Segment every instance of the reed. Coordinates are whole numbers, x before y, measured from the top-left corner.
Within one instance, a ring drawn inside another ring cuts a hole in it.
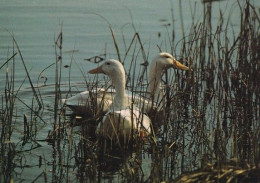
[[[259,69],[260,61],[260,21],[259,14],[249,0],[236,2],[240,9],[240,27],[238,32],[231,31],[235,29],[229,19],[224,20],[223,12],[219,12],[219,21],[217,25],[212,24],[211,2],[204,4],[204,16],[202,22],[192,22],[190,32],[186,31],[182,20],[182,39],[176,43],[173,9],[172,13],[172,30],[166,26],[166,36],[165,44],[158,45],[158,50],[164,50],[176,55],[187,65],[193,69],[187,72],[177,71],[168,71],[163,77],[165,89],[165,106],[162,113],[153,113],[153,134],[145,139],[136,139],[130,142],[117,144],[113,141],[95,136],[95,129],[104,116],[96,104],[96,96],[91,94],[93,110],[91,116],[72,114],[70,110],[61,104],[60,98],[72,96],[72,82],[65,86],[69,91],[63,92],[63,38],[62,25],[58,35],[54,38],[55,62],[44,69],[40,74],[35,88],[17,42],[12,35],[13,45],[12,51],[0,67],[0,70],[5,72],[5,91],[1,93],[0,123],[1,127],[0,182],[22,181],[23,170],[39,168],[37,174],[32,178],[32,182],[111,182],[115,181],[124,182],[194,182],[199,180],[239,182],[241,180],[259,180],[260,145],[259,138],[259,119],[260,89],[258,79],[260,75]],[[127,89],[142,96],[147,89],[147,66],[149,66],[149,48],[144,44],[140,33],[135,32],[131,40],[127,41],[122,30],[122,41],[118,41],[118,37],[109,22],[104,17],[100,16],[108,25],[115,48],[116,55],[126,67],[127,75]],[[110,88],[109,81],[102,76],[84,77],[85,89],[89,90],[101,87]],[[39,78],[48,69],[52,69],[55,76],[54,84],[39,86]],[[16,64],[22,64],[26,75],[23,82],[17,87],[15,81],[15,74]],[[41,92],[44,87],[52,87],[53,91],[51,110]],[[22,91],[25,82],[29,82],[30,90],[33,94],[27,101],[19,95]],[[91,62],[94,58],[100,61],[106,60],[106,53],[86,60]],[[46,138],[42,138],[43,129],[48,126],[49,131]],[[47,154],[37,152],[45,147],[49,150]],[[141,59],[144,63],[143,68],[137,69]],[[19,111],[20,106],[25,108],[27,112]],[[20,137],[17,141],[13,141],[18,133]],[[33,157],[37,160],[32,162],[28,160]],[[75,63],[71,61],[69,68]],[[84,71],[79,68],[83,76]],[[133,24],[132,29],[136,30]]]

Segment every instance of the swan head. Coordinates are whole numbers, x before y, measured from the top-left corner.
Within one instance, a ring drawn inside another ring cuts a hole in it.
[[[182,64],[177,60],[170,54],[165,52],[162,52],[160,53],[156,56],[152,62],[152,63],[156,64],[156,67],[163,69],[173,68],[178,69],[184,70],[188,70],[190,69],[186,66]]]
[[[88,73],[92,74],[96,74],[101,73],[105,74],[111,77],[116,75],[116,76],[120,75],[124,75],[125,73],[123,65],[118,61],[113,59],[109,59],[111,60],[106,61],[100,66],[96,68],[89,71]]]

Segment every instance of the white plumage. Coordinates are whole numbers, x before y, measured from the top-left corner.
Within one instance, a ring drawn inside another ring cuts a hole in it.
[[[126,95],[125,86],[126,81],[125,80],[125,73],[124,69],[122,65],[119,61],[114,60],[110,60],[105,62],[100,66],[95,69],[90,70],[89,73],[92,74],[99,73],[103,73],[109,76],[115,88],[115,93],[113,101],[108,111],[103,118],[103,119],[98,125],[96,132],[98,135],[103,136],[110,139],[116,140],[123,139],[127,141],[131,139],[136,136],[144,133],[149,134],[151,133],[151,120],[145,115],[137,108],[133,106],[129,100],[128,95]]]
[[[147,113],[156,105],[156,101],[160,101],[160,98],[163,97],[160,91],[161,81],[161,77],[165,70],[170,68],[174,68],[184,70],[188,70],[189,68],[183,65],[178,61],[169,53],[162,52],[157,55],[152,61],[149,67],[149,73],[147,93],[144,99],[138,95],[131,96],[134,95],[130,91],[126,91],[126,95],[131,102],[133,98],[134,104],[143,110]],[[75,112],[78,113],[89,115],[93,113],[92,108],[93,110],[93,103],[96,104],[96,108],[100,111],[105,113],[109,108],[112,103],[115,94],[115,90],[111,89],[106,90],[103,88],[97,88],[97,89],[89,91],[82,92],[70,98],[62,100],[65,104]],[[94,97],[95,101],[92,101]]]

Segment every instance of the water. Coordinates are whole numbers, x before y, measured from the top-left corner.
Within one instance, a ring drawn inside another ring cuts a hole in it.
[[[158,52],[157,44],[165,51],[171,51],[167,32],[172,30],[172,12],[174,16],[175,42],[176,43],[183,38],[180,14],[182,13],[184,26],[184,34],[188,36],[192,21],[192,14],[195,23],[202,21],[203,15],[203,5],[199,0],[181,1],[182,12],[180,12],[180,1],[175,0],[169,1],[144,0],[136,2],[120,0],[112,1],[88,1],[80,0],[75,2],[69,0],[63,1],[59,0],[33,1],[14,1],[2,0],[0,3],[0,67],[12,54],[13,41],[8,32],[14,35],[20,49],[34,86],[46,86],[39,88],[44,102],[45,108],[43,116],[43,120],[37,120],[37,134],[34,135],[37,141],[31,142],[23,147],[21,139],[23,135],[23,114],[27,115],[30,119],[30,110],[21,102],[17,101],[15,110],[18,117],[14,123],[14,129],[10,144],[14,144],[24,152],[17,155],[16,162],[20,162],[21,166],[17,165],[11,176],[16,180],[23,180],[27,182],[34,180],[41,172],[45,171],[49,181],[52,174],[51,159],[53,155],[53,151],[52,146],[44,141],[53,128],[52,123],[53,115],[55,71],[55,66],[52,66],[43,72],[42,71],[50,65],[55,62],[54,39],[57,38],[59,31],[62,27],[63,37],[63,66],[72,64],[70,76],[66,67],[62,71],[63,95],[67,94],[68,88],[67,84],[69,76],[71,84],[75,86],[72,90],[76,93],[85,89],[84,80],[89,69],[96,66],[92,63],[87,62],[83,59],[106,53],[106,58],[117,58],[116,52],[111,34],[107,22],[99,16],[104,17],[109,22],[115,33],[119,46],[120,51],[123,56],[125,52],[124,43],[124,38],[128,46],[135,32],[134,29],[139,33],[145,50],[149,53],[148,59],[153,58]],[[239,27],[240,15],[239,8],[235,0],[212,2],[212,21],[214,26],[219,20],[220,9],[224,16],[226,22],[231,11],[230,21],[234,26],[235,33]],[[15,89],[21,88],[18,96],[26,105],[31,106],[32,100],[32,91],[19,55],[17,53],[15,68]],[[7,64],[0,71],[0,95],[4,94]],[[145,174],[145,178],[149,177],[151,171],[151,159],[146,157],[142,164]],[[38,165],[39,157],[44,158],[42,167]],[[180,45],[176,46],[176,57],[178,57]],[[76,146],[79,140],[76,134],[74,139],[76,139],[73,145]],[[26,152],[39,144],[42,146],[31,151]],[[138,62],[143,62],[143,58],[139,55]],[[71,168],[68,173],[73,177],[73,171]],[[9,74],[13,68],[9,64]],[[255,1],[256,6],[260,6],[259,2]],[[74,164],[76,160],[71,160],[70,163]],[[80,129],[74,129],[80,134]],[[127,56],[126,63],[130,62]],[[21,168],[26,165],[30,168]],[[38,77],[40,73],[44,77]],[[117,177],[116,173],[111,176]],[[128,68],[129,64],[124,65]],[[150,156],[146,154],[144,156]]]
[[[64,35],[64,51],[68,51],[74,49],[79,51],[74,55],[76,60],[80,60],[100,54],[104,49],[106,43],[107,45],[107,51],[113,58],[115,55],[115,51],[112,40],[111,34],[105,21],[93,13],[98,14],[106,18],[110,23],[116,34],[118,41],[122,43],[121,39],[122,30],[128,41],[133,37],[133,29],[130,24],[133,23],[136,29],[140,34],[143,42],[146,44],[146,48],[150,47],[151,57],[155,55],[158,51],[155,44],[160,44],[164,39],[163,35],[166,33],[165,24],[171,23],[171,5],[172,3],[175,22],[176,40],[182,39],[179,6],[178,1],[167,1],[163,3],[156,1],[146,2],[148,1],[141,1],[137,3],[133,3],[125,1],[114,1],[102,2],[90,1],[86,2],[82,0],[75,2],[47,1],[43,2],[39,1],[30,2],[22,1],[13,2],[5,1],[1,1],[1,16],[0,20],[1,24],[1,59],[5,59],[6,51],[7,46],[12,46],[12,42],[4,29],[6,29],[13,33],[20,47],[29,68],[34,63],[42,64],[38,66],[43,67],[53,62],[53,47],[54,35],[57,35],[62,23],[62,28]],[[196,5],[195,22],[200,20],[203,14],[203,5],[198,1],[186,1],[182,2],[184,22],[184,27],[188,32],[190,26],[192,13],[195,3]],[[239,22],[239,17],[236,13],[236,7],[232,7],[234,1],[213,2],[213,21],[218,21],[219,13],[219,8],[227,15],[231,8],[235,10],[232,12],[231,21],[235,23]],[[158,32],[165,33],[158,39]],[[67,57],[64,62],[71,60]],[[130,14],[132,14],[132,21]]]
[[[78,62],[85,72],[94,66],[88,63],[83,62],[83,58],[89,58],[104,53],[108,54],[106,58],[117,58],[113,41],[107,22],[97,15],[105,17],[109,22],[115,33],[120,49],[122,55],[125,51],[123,41],[123,34],[128,46],[135,33],[132,24],[140,35],[145,50],[149,51],[149,59],[153,58],[158,52],[157,45],[161,46],[164,51],[171,51],[167,35],[167,31],[172,29],[172,23],[171,6],[173,9],[174,21],[174,25],[176,33],[176,42],[182,39],[182,34],[180,14],[178,1],[167,1],[163,3],[156,1],[141,1],[137,3],[133,3],[126,1],[108,1],[104,2],[86,1],[81,0],[76,2],[70,1],[60,2],[62,1],[36,1],[32,2],[22,1],[0,1],[0,41],[0,63],[2,63],[11,56],[12,40],[7,30],[14,36],[21,50],[23,57],[30,72],[31,77],[35,81],[41,71],[55,61],[54,46],[54,39],[58,34],[61,27],[63,34],[63,65],[69,65],[71,61]],[[191,18],[194,13],[194,22],[200,22],[203,14],[203,4],[198,0],[194,1],[185,1],[181,3],[184,25],[186,36],[191,26]],[[238,11],[238,5],[233,5],[235,1],[221,1],[212,3],[213,9],[213,14],[212,21],[217,23],[219,18],[219,11],[221,10],[227,19],[230,9],[232,9],[231,20],[236,25],[239,21]],[[25,77],[25,73],[22,65],[18,62],[16,72],[17,78],[21,79]],[[48,83],[52,83],[53,67],[44,71],[43,75],[48,76]],[[77,68],[73,69],[72,79],[80,81],[82,76]],[[3,78],[4,73],[2,68],[0,75]],[[138,62],[144,62],[141,57]],[[178,46],[176,55],[178,58]],[[158,38],[158,33],[162,34]],[[75,52],[70,52],[75,49]],[[164,26],[169,24],[171,26]]]

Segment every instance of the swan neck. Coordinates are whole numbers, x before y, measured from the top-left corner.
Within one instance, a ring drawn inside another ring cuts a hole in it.
[[[114,99],[114,104],[118,107],[126,106],[125,105],[126,99],[126,95],[125,86],[126,82],[124,74],[122,73],[123,74],[112,77],[112,82],[115,88],[116,92]]]
[[[155,96],[153,95],[158,95],[159,93],[160,88],[161,84],[161,78],[162,70],[157,64],[152,62],[149,70],[149,82],[147,91],[152,95]]]

